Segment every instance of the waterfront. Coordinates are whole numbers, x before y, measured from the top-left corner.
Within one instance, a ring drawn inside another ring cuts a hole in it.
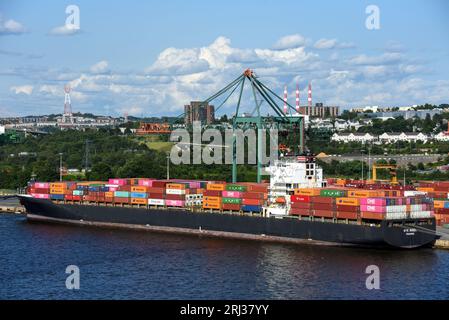
[[[310,245],[298,246],[203,238],[130,231],[89,228],[28,223],[22,215],[0,215],[0,280],[0,299],[445,299],[449,298],[449,251],[427,249],[407,251],[341,248]],[[80,269],[80,290],[68,290],[65,286],[66,275],[65,270],[68,265],[77,265]],[[380,290],[367,290],[365,268],[374,264],[380,268]]]

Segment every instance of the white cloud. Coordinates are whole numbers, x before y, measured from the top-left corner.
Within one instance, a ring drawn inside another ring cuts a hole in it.
[[[31,95],[33,91],[33,86],[31,85],[24,85],[22,86],[13,86],[9,89],[14,92],[16,93],[14,94],[20,94]]]
[[[0,35],[18,35],[26,32],[26,28],[20,23],[16,21],[11,19],[7,20],[3,20],[3,19],[0,15]]]
[[[370,56],[364,55],[364,54],[353,57],[349,62],[350,64],[359,65],[373,65],[386,64],[397,63],[401,61],[403,57],[404,56],[400,53],[394,52],[388,52],[390,53],[385,53],[379,56]]]
[[[64,26],[59,26],[52,29],[49,33],[50,35],[61,36],[67,36],[74,35],[81,32],[81,28],[77,28],[71,25],[62,25]]]
[[[92,66],[91,65],[90,71],[93,73],[97,74],[104,73],[108,71],[108,63],[106,60],[102,60]]]
[[[337,40],[335,39],[319,39],[314,45],[315,48],[320,49],[331,49],[335,47],[337,43]]]
[[[305,45],[306,40],[305,39],[302,35],[298,34],[294,34],[292,35],[288,35],[281,38],[274,44],[273,48],[278,50],[282,50],[300,47]]]

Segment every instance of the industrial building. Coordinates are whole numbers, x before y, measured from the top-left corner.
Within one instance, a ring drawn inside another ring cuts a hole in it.
[[[315,106],[300,106],[299,109],[299,113],[302,114],[314,117],[318,117],[322,118],[329,117],[338,117],[339,113],[339,107],[337,106],[324,106],[323,103],[316,103]]]
[[[193,121],[199,121],[203,124],[212,124],[215,119],[215,111],[213,105],[205,104],[200,101],[193,101],[188,105],[184,105],[185,117],[185,124],[188,125],[193,123]]]

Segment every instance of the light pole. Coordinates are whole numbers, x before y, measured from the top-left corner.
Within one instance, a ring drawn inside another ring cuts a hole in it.
[[[170,152],[167,152],[166,156],[167,162],[167,180],[171,179],[170,178]]]
[[[62,157],[63,153],[59,153],[60,159],[59,174],[60,172],[60,182],[62,182]]]

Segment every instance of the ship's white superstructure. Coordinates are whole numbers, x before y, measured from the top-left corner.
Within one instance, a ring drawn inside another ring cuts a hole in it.
[[[314,157],[310,156],[299,156],[293,157],[285,158],[274,161],[266,170],[270,175],[270,180],[269,199],[270,205],[264,209],[265,215],[287,215],[290,207],[290,196],[296,188],[319,188],[325,186],[326,183],[323,179],[323,170],[316,163]],[[285,200],[283,202],[276,201],[280,198]]]

